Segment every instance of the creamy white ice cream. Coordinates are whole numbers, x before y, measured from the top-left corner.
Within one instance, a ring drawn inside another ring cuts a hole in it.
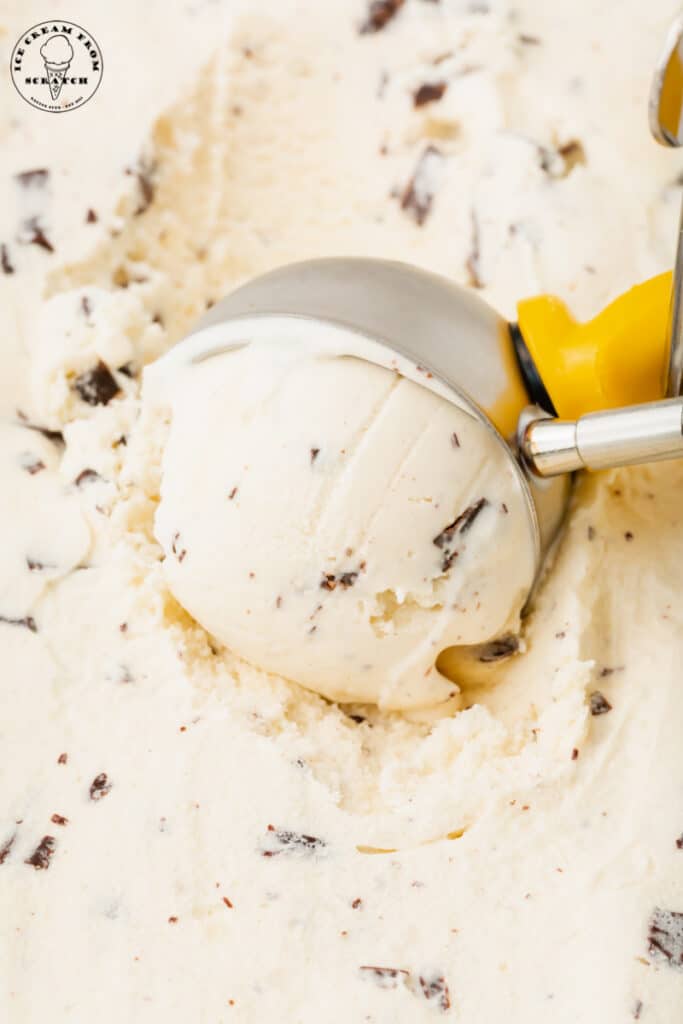
[[[458,688],[435,669],[438,655],[447,647],[483,642],[518,628],[520,612],[534,578],[535,560],[532,531],[519,478],[497,436],[472,415],[419,384],[361,359],[299,353],[296,342],[280,337],[210,359],[176,373],[170,386],[170,433],[164,449],[161,494],[154,532],[165,550],[164,572],[175,598],[213,635],[256,666],[286,676],[334,700],[376,703],[389,709],[429,705],[452,697]]]
[[[338,705],[225,649],[172,597],[155,532],[168,427],[141,399],[141,369],[183,337],[213,302],[249,277],[286,262],[321,255],[370,255],[407,260],[476,287],[509,319],[518,296],[555,291],[585,316],[632,283],[671,265],[680,197],[679,158],[649,142],[644,112],[652,69],[676,2],[406,0],[377,32],[361,32],[370,11],[364,0],[250,2],[243,18],[230,3],[73,3],[67,13],[95,35],[107,61],[126,66],[127,89],[103,86],[83,109],[57,116],[31,109],[2,75],[0,249],[1,520],[10,542],[0,546],[0,1019],[15,1024],[240,1022],[443,1024],[673,1024],[683,1003],[681,951],[683,805],[681,774],[683,623],[683,473],[678,463],[589,476],[581,483],[556,560],[522,629],[523,650],[480,684],[425,712]],[[29,0],[1,17],[7,51],[46,8]],[[440,82],[441,97],[415,106],[420,87]],[[28,559],[55,564],[54,575],[29,567]]]

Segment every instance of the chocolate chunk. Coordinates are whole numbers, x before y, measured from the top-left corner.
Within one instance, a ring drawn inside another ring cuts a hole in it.
[[[518,651],[519,647],[519,640],[517,636],[510,634],[484,644],[480,648],[479,661],[485,663],[490,663],[499,661],[507,658]]]
[[[75,379],[73,387],[78,393],[83,401],[92,406],[106,405],[121,391],[107,364],[100,360],[92,369],[81,374]]]
[[[443,1012],[449,1011],[451,1004],[449,988],[443,975],[436,975],[429,978],[419,976],[419,981],[422,993],[426,1001],[434,1003],[436,1007]]]
[[[94,482],[101,479],[100,475],[92,468],[84,468],[77,476],[74,481],[74,484],[79,487],[85,484]]]
[[[310,835],[297,833],[289,830],[276,829],[273,825],[268,825],[268,838],[271,845],[261,850],[262,856],[270,858],[282,854],[293,854],[300,853],[306,855],[311,855],[320,851],[328,845],[324,840]]]
[[[61,765],[66,765],[68,760],[68,754],[66,753],[61,753],[57,759],[57,763]]]
[[[34,187],[42,188],[46,185],[49,177],[49,171],[44,168],[40,168],[21,172],[15,175],[15,179],[23,188]]]
[[[410,978],[410,972],[404,969],[389,967],[365,965],[359,968],[362,975],[369,978],[379,987],[383,989],[394,989],[398,987],[399,983],[406,984]]]
[[[362,900],[361,898],[357,898],[352,901],[351,906],[354,909],[359,909],[362,905]]]
[[[171,547],[173,553],[176,557],[179,563],[182,563],[187,554],[187,549],[181,546],[182,544],[179,532],[175,532],[172,538]]]
[[[7,245],[3,243],[0,246],[0,266],[4,274],[10,275],[15,273],[15,268],[11,262]]]
[[[329,591],[334,591],[338,585],[343,589],[348,589],[354,585],[359,575],[359,571],[351,571],[335,575],[333,574],[324,574],[320,584],[320,588]]]
[[[404,0],[371,0],[366,19],[360,27],[360,34],[367,34],[375,33],[381,30],[393,19],[404,4]]]
[[[4,843],[0,848],[0,866],[4,863],[10,853],[16,837],[16,831]]]
[[[358,714],[348,714],[349,718],[358,724],[362,724],[367,720],[365,716]]]
[[[55,812],[51,817],[51,821],[55,824],[62,826],[66,826],[68,823],[68,819],[65,817]]]
[[[36,848],[30,856],[24,862],[38,870],[48,870],[51,858],[54,854],[56,847],[56,840],[51,835],[45,835]]]
[[[624,536],[626,541],[632,541],[634,537],[634,534],[630,531],[625,531]]]
[[[683,969],[683,913],[656,908],[650,920],[648,937],[649,941],[649,952],[654,960],[665,963],[673,967]]]
[[[482,498],[467,508],[439,534],[433,538],[434,545],[445,552],[441,565],[442,572],[447,572],[458,555],[458,551],[452,547],[457,535],[462,535],[469,531],[473,523],[484,507],[489,504],[488,499]]]
[[[54,253],[54,247],[47,237],[44,230],[38,218],[34,216],[25,221],[22,227],[21,235],[19,239],[22,244],[32,244],[42,248],[49,253]]]
[[[37,626],[35,620],[32,616],[26,616],[19,618],[8,617],[0,614],[0,623],[4,623],[8,625],[18,626],[26,628],[34,633],[38,632]]]
[[[442,81],[421,84],[413,95],[413,104],[416,109],[440,100],[443,96],[447,88],[447,82]]]
[[[227,896],[223,896],[223,901],[227,907],[231,910],[235,910],[235,905],[229,900]]]
[[[17,417],[20,421],[22,426],[26,429],[32,430],[39,433],[48,440],[58,445],[64,444],[64,436],[61,431],[49,429],[33,423],[29,421],[27,416],[19,408],[17,411]]]
[[[591,715],[596,716],[605,714],[612,710],[612,705],[604,696],[601,692],[596,690],[591,693],[589,698]]]
[[[452,447],[456,448],[460,448],[460,442],[457,433],[453,432],[451,435],[451,443]]]
[[[310,459],[312,465],[317,458],[320,452],[320,448],[312,447],[310,450]]]
[[[466,268],[468,275],[468,282],[471,287],[478,289],[484,288],[484,282],[481,275],[481,247],[479,221],[473,209],[470,216],[471,222],[470,249],[466,261]]]
[[[99,801],[105,797],[110,793],[112,786],[106,773],[100,773],[95,777],[90,786],[89,790],[90,800]]]
[[[86,215],[86,223],[91,224],[95,224],[98,220],[98,216],[94,209],[88,208]]]
[[[683,832],[677,839],[675,844],[677,849],[679,850],[683,850]]]
[[[444,159],[442,152],[435,146],[429,144],[419,159],[412,177],[406,186],[400,198],[401,208],[412,216],[419,227],[424,223],[431,210],[435,193],[434,182],[430,180],[434,170]]]

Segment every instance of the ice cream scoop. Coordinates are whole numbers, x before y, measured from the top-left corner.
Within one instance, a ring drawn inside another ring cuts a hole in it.
[[[677,335],[666,332],[672,277],[666,273],[630,290],[588,324],[578,324],[561,301],[545,295],[519,303],[517,324],[509,324],[473,294],[406,264],[366,259],[328,259],[287,266],[251,281],[214,306],[190,336],[153,367],[148,379],[165,382],[171,425],[165,450],[156,534],[166,553],[165,572],[175,597],[211,632],[258,666],[288,676],[338,701],[370,701],[392,709],[425,705],[449,698],[454,688],[434,667],[444,651],[456,652],[438,663],[457,677],[458,650],[475,646],[477,659],[486,665],[516,650],[515,631],[546,552],[563,520],[573,471],[683,456],[682,402],[677,396],[665,401]]]

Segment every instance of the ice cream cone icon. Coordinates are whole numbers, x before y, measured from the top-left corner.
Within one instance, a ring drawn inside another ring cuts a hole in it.
[[[58,99],[63,85],[65,76],[69,68],[73,55],[73,50],[69,41],[65,35],[54,35],[44,43],[40,51],[43,58],[48,80],[51,96],[54,102]]]

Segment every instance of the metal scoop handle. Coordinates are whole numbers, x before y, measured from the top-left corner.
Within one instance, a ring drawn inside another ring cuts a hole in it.
[[[662,401],[587,414],[574,421],[538,417],[538,409],[523,415],[520,421],[519,448],[526,462],[537,475],[548,477],[583,469],[595,470],[683,457],[683,398]]]

